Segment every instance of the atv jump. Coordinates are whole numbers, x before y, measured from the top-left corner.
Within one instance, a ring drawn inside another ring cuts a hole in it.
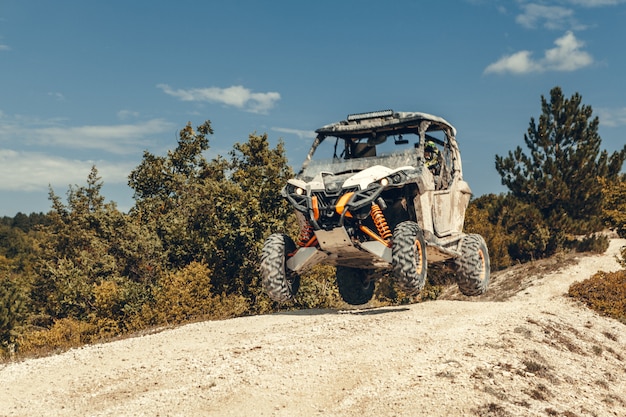
[[[467,296],[480,295],[486,291],[490,275],[489,254],[484,240],[480,235],[463,233],[464,215],[471,197],[470,186],[463,180],[461,158],[456,139],[456,129],[443,118],[424,113],[387,110],[349,115],[346,120],[324,126],[316,130],[317,135],[299,173],[282,188],[281,194],[295,209],[300,231],[295,241],[288,235],[277,233],[268,237],[262,250],[260,269],[263,288],[275,302],[291,301],[299,290],[300,274],[317,264],[336,265],[336,282],[344,302],[355,305],[365,304],[372,298],[377,278],[385,271],[390,271],[396,284],[407,294],[418,294],[425,285],[429,264],[446,263],[453,266],[460,291]],[[326,144],[329,158],[312,158],[323,149]]]

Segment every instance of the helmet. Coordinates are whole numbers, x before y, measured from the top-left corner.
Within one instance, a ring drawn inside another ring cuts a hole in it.
[[[435,143],[431,141],[427,141],[425,144],[425,151],[429,151],[434,153],[438,152],[438,149]]]

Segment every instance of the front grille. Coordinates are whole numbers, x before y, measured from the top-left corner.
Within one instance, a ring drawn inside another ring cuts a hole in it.
[[[339,193],[332,195],[324,191],[313,191],[311,195],[317,197],[319,212],[319,218],[316,222],[324,229],[330,229],[339,225],[340,216],[336,211],[336,205],[339,198],[349,192],[354,192],[358,191],[358,187],[353,187],[344,189]]]
[[[343,195],[349,192],[354,192],[358,191],[358,187],[350,187],[352,188],[343,189],[338,193],[334,193],[332,194],[325,191],[313,191],[312,195],[317,197],[320,210],[328,208],[334,211],[338,199]]]

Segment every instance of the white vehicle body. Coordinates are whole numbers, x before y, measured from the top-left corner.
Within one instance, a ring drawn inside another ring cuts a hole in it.
[[[456,138],[456,129],[443,118],[420,112],[397,112],[383,111],[350,115],[346,120],[324,126],[316,131],[317,136],[296,178],[290,180],[280,193],[295,208],[300,226],[300,234],[295,241],[295,250],[290,251],[285,258],[285,274],[299,274],[320,263],[334,265],[350,272],[350,277],[363,269],[369,276],[377,270],[395,268],[402,274],[395,258],[406,258],[411,251],[419,251],[413,263],[420,275],[410,279],[423,285],[426,263],[454,261],[463,257],[462,249],[464,216],[471,197],[470,186],[463,180],[461,158]],[[414,248],[395,248],[394,235],[398,226],[408,222],[398,234],[416,234]],[[314,158],[323,144],[331,145],[332,154],[327,158]],[[480,251],[483,270],[489,267],[486,247]],[[426,158],[434,148],[436,160]]]

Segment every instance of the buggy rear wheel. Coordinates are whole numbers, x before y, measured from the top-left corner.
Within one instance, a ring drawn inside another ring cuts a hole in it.
[[[300,284],[300,276],[286,268],[286,261],[289,254],[295,251],[295,245],[292,239],[288,235],[276,233],[269,236],[265,242],[261,254],[260,269],[262,284],[265,291],[272,300],[283,303],[292,300],[298,291]]]
[[[462,256],[455,260],[457,271],[457,281],[460,292],[468,296],[475,296],[483,294],[487,289],[490,276],[490,263],[488,249],[483,237],[477,234],[468,234],[463,237],[460,243]]]
[[[422,290],[426,282],[427,268],[426,247],[423,232],[417,223],[410,221],[406,221],[399,224],[395,229],[393,235],[392,259],[393,269],[393,275],[397,283],[402,290],[408,294],[417,294]]]
[[[366,304],[373,296],[375,285],[375,280],[371,278],[370,274],[368,270],[340,266],[336,266],[336,280],[339,292],[343,300],[347,303],[353,305],[359,305]]]

